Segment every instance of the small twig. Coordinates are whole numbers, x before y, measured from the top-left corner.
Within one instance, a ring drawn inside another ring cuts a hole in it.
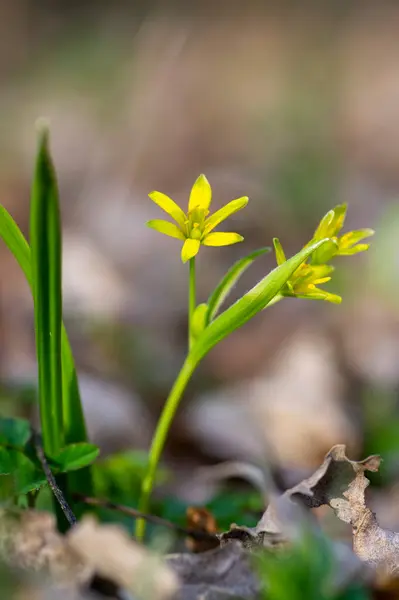
[[[134,518],[141,518],[151,523],[171,529],[183,535],[191,537],[198,540],[214,540],[219,539],[217,535],[194,529],[180,526],[160,517],[143,513],[134,508],[93,497],[88,497],[78,493],[74,493],[73,496],[78,500],[92,506],[97,506],[118,512]]]
[[[67,502],[61,490],[57,484],[54,476],[50,468],[45,455],[40,434],[32,429],[32,439],[38,459],[40,462],[48,483],[65,516],[70,525],[73,526],[77,520],[73,512]]]
[[[92,497],[88,497],[79,493],[73,493],[75,499],[92,506],[97,506],[122,513],[134,518],[141,518],[151,523],[168,528],[186,536],[189,536],[197,540],[214,540],[219,539],[217,535],[206,532],[180,526],[160,517],[143,513],[134,508],[114,503],[110,501]],[[78,522],[76,518],[57,483],[46,458],[44,451],[40,434],[32,429],[32,441],[39,461],[41,465],[49,485],[61,508],[67,520],[71,526]]]

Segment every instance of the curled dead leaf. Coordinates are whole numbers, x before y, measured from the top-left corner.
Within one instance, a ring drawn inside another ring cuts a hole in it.
[[[272,497],[270,503],[258,524],[254,529],[235,527],[220,536],[222,544],[232,538],[241,540],[247,547],[255,546],[270,545],[270,540],[287,537],[287,521],[292,520],[292,513],[298,505],[309,509],[329,504],[339,519],[352,525],[353,550],[361,560],[374,567],[396,576],[399,572],[399,533],[380,528],[376,516],[367,506],[365,498],[365,491],[370,482],[365,475],[366,471],[378,471],[381,461],[380,456],[374,455],[360,461],[351,461],[346,455],[344,445],[336,445],[326,455],[322,464],[309,478],[305,479],[279,496]]]

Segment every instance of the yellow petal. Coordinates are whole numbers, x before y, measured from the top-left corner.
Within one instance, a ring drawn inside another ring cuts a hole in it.
[[[161,220],[151,220],[147,222],[147,226],[163,234],[176,238],[184,240],[185,237],[180,229],[174,224],[167,221]]]
[[[150,199],[151,199],[177,222],[180,227],[184,230],[185,225],[186,217],[184,213],[180,207],[170,198],[166,195],[158,191],[154,191],[149,194]]]
[[[363,239],[374,235],[374,230],[365,228],[365,229],[356,230],[354,231],[348,232],[342,236],[339,240],[339,245],[340,251],[349,248],[353,246]]]
[[[243,241],[244,237],[237,233],[225,232],[217,232],[208,234],[203,240],[201,244],[208,246],[224,246],[231,245]]]
[[[273,238],[273,242],[276,256],[276,261],[278,266],[282,265],[286,261],[286,257],[281,244],[278,238]]]
[[[321,264],[323,265],[311,265],[311,270],[312,274],[315,279],[322,278],[330,275],[335,269],[335,267],[331,265]]]
[[[326,237],[334,237],[338,235],[342,228],[344,224],[347,210],[347,204],[342,204],[337,206],[333,209],[334,211],[334,218],[333,222],[331,226],[331,230]]]
[[[328,237],[327,232],[331,229],[331,225],[334,219],[334,211],[330,210],[321,220],[314,234],[313,240],[318,241]]]
[[[326,238],[331,238],[336,236],[342,228],[344,223],[347,209],[347,204],[336,205],[338,206],[331,210],[324,216],[315,232],[314,237],[315,240],[320,240]]]
[[[211,187],[205,175],[201,174],[197,179],[194,184],[191,191],[189,201],[188,210],[189,212],[197,208],[202,209],[206,211],[208,210],[211,202],[212,194]]]
[[[182,248],[181,255],[182,262],[185,263],[192,258],[198,253],[200,246],[200,241],[189,238],[185,240],[185,241]]]
[[[343,256],[347,256],[354,255],[361,252],[368,250],[370,246],[370,244],[357,244],[357,245],[347,249],[341,250],[339,251],[338,255]]]
[[[205,234],[207,234],[219,224],[227,218],[233,214],[240,210],[247,205],[248,201],[248,197],[241,197],[230,202],[219,210],[215,212],[212,216],[207,219],[205,223]]]
[[[340,296],[325,291],[317,288],[313,288],[315,289],[310,289],[305,293],[297,296],[306,299],[317,300],[321,300],[336,304],[340,304],[342,302],[342,298]]]

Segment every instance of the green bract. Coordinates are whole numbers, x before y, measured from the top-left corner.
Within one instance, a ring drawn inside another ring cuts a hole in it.
[[[287,281],[300,265],[316,250],[328,240],[321,240],[310,245],[273,270],[249,291],[208,325],[191,350],[190,355],[195,361],[199,361],[213,347],[220,341],[244,324],[259,312],[263,310],[267,305],[280,291]]]

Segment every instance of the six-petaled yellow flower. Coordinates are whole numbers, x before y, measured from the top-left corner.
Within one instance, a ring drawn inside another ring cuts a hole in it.
[[[341,297],[335,294],[330,293],[316,286],[331,281],[330,274],[334,271],[334,267],[330,265],[310,265],[304,262],[293,274],[289,279],[280,292],[280,296],[303,298],[328,301],[337,304],[341,303]],[[275,237],[273,241],[275,250],[277,265],[283,264],[286,260],[285,254],[281,245],[278,239]]]
[[[293,296],[303,298],[324,300],[335,303],[341,303],[341,297],[316,287],[331,280],[330,276],[335,268],[327,264],[335,256],[353,255],[368,249],[370,244],[358,242],[374,234],[373,229],[360,229],[338,236],[344,224],[347,208],[347,204],[341,204],[328,212],[320,222],[312,239],[307,246],[317,241],[329,239],[313,253],[308,263],[303,263],[293,274],[280,292],[280,296]],[[281,266],[286,260],[285,255],[279,240],[275,237],[274,242],[277,264]]]
[[[310,263],[314,265],[320,265],[326,263],[336,256],[353,255],[368,249],[371,244],[365,243],[358,243],[363,239],[374,235],[374,230],[366,228],[348,232],[340,237],[338,236],[344,224],[347,208],[347,204],[342,204],[337,206],[326,214],[321,221],[315,232],[312,242],[328,238],[331,240],[321,246],[311,257]]]
[[[242,197],[230,202],[208,218],[212,195],[211,187],[205,175],[200,175],[194,184],[190,194],[187,214],[182,210],[173,200],[163,193],[155,191],[148,196],[173,219],[175,223],[163,220],[152,220],[147,223],[148,226],[166,235],[179,239],[184,242],[181,253],[182,262],[186,262],[197,254],[201,245],[214,246],[224,246],[234,244],[243,240],[242,236],[237,233],[225,232],[213,232],[214,228],[231,215],[243,208],[248,202],[248,197]]]

